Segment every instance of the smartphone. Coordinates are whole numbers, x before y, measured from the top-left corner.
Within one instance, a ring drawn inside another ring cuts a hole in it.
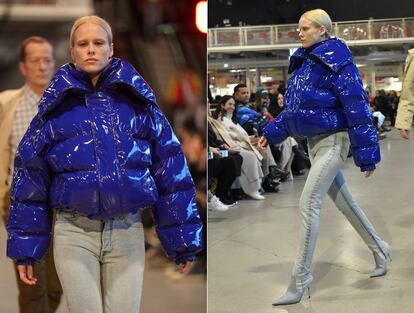
[[[220,150],[219,152],[221,157],[228,157],[228,150]]]

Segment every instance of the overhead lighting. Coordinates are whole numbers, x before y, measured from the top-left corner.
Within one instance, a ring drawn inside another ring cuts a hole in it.
[[[196,15],[195,13],[196,18],[195,22],[197,27],[199,31],[203,33],[207,33],[207,1],[199,1],[196,6]]]
[[[272,77],[265,75],[261,75],[260,78],[261,81],[264,82],[268,82],[272,81]]]
[[[226,63],[222,66],[224,66],[224,68],[228,68],[229,65]]]

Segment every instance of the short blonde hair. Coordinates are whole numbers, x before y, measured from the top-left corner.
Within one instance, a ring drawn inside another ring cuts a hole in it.
[[[111,27],[108,22],[103,19],[100,17],[93,15],[89,16],[85,16],[81,17],[76,20],[75,21],[71,29],[70,36],[70,44],[72,48],[74,45],[74,34],[75,32],[81,25],[89,23],[96,24],[102,27],[105,31],[107,33],[109,46],[110,45],[111,45],[113,40],[113,36]]]
[[[330,17],[327,12],[321,9],[313,9],[315,10],[310,10],[304,13],[302,16],[311,21],[315,26],[319,27],[323,26],[326,30],[325,37],[329,38],[331,33],[332,33],[332,22]]]

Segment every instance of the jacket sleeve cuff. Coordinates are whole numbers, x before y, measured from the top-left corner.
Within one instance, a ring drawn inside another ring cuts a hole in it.
[[[360,167],[361,171],[361,172],[372,171],[376,169],[376,168],[375,164],[370,164],[368,165],[363,165]]]
[[[16,260],[16,265],[34,265],[35,261],[34,259],[30,258],[25,258],[27,259],[22,259]]]
[[[175,258],[175,263],[178,265],[187,261],[195,261],[196,258],[194,254],[192,253],[188,253],[190,254],[177,255]]]

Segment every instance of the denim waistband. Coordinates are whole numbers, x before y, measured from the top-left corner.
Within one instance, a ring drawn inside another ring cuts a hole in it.
[[[340,128],[342,129],[336,129],[326,132],[314,135],[315,136],[309,137],[307,138],[313,140],[320,138],[325,138],[331,135],[341,132],[346,132],[349,130],[345,128]]]

